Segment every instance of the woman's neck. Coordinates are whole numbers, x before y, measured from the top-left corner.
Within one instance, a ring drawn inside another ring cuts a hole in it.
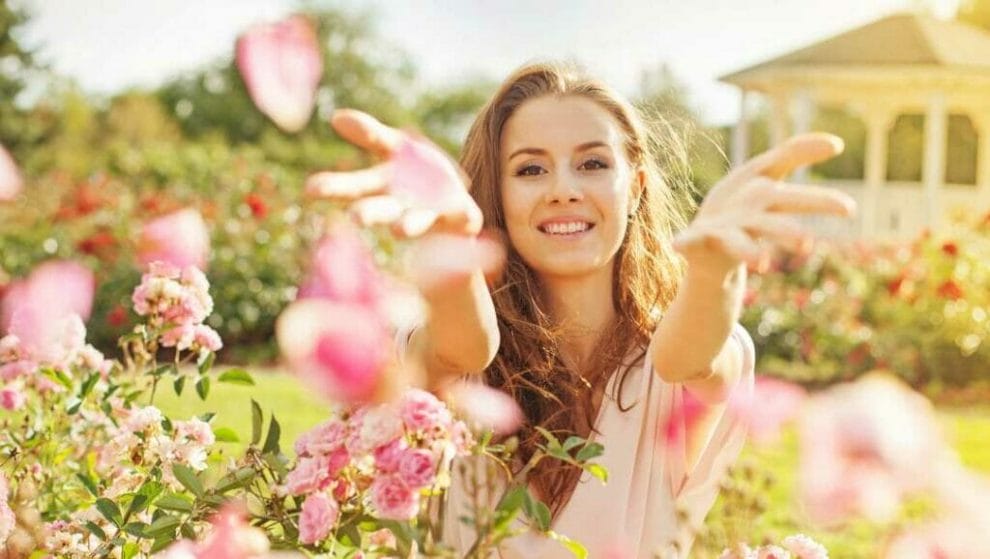
[[[559,345],[566,365],[580,369],[588,362],[603,332],[614,324],[616,316],[613,300],[612,266],[607,266],[599,272],[580,276],[554,276],[541,278],[551,317],[555,323],[562,326],[561,339]]]

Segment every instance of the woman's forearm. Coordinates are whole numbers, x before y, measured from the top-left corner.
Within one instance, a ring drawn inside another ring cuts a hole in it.
[[[677,294],[658,325],[651,341],[651,353],[655,371],[667,382],[711,381],[712,385],[717,386],[722,377],[733,373],[740,353],[728,342],[732,329],[740,316],[746,281],[746,267],[741,264],[727,270],[712,270],[703,266],[689,267]]]
[[[494,306],[482,272],[478,271],[458,281],[446,284],[442,289],[435,289],[424,293],[428,308],[429,316],[425,327],[414,332],[410,345],[422,354],[429,378],[429,386],[437,386],[449,378],[467,373],[478,373],[488,366],[494,358],[499,344],[499,334]]]

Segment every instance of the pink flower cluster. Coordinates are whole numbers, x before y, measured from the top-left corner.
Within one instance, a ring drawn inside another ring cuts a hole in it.
[[[107,434],[108,443],[98,450],[97,471],[106,479],[113,480],[106,493],[109,497],[136,490],[145,476],[139,467],[160,464],[164,466],[165,480],[174,489],[182,488],[171,472],[171,465],[182,464],[198,471],[206,469],[206,463],[210,447],[215,443],[215,437],[209,424],[195,417],[185,421],[174,421],[170,432],[163,427],[164,414],[154,406],[127,409],[118,407],[114,411],[118,426],[110,425]]]
[[[307,544],[316,544],[326,539],[336,525],[342,510],[368,507],[373,515],[383,519],[408,520],[415,517],[419,510],[421,491],[428,488],[444,488],[448,482],[451,459],[470,452],[472,440],[466,425],[454,418],[443,402],[430,393],[417,389],[410,389],[397,402],[363,407],[320,425],[301,436],[295,443],[298,460],[286,479],[282,490],[288,495],[305,496],[299,521],[300,541]]]
[[[734,548],[724,550],[718,559],[828,559],[828,553],[824,546],[807,536],[802,534],[790,535],[782,541],[780,546],[774,545],[767,545],[756,548],[751,548],[743,542]]]
[[[214,329],[202,323],[213,311],[213,301],[209,293],[209,283],[202,271],[192,266],[181,269],[163,262],[153,262],[132,295],[134,310],[138,315],[148,317],[148,323],[153,327],[163,329],[160,339],[162,347],[174,347],[178,350],[199,350],[218,351],[222,346],[222,341]]]

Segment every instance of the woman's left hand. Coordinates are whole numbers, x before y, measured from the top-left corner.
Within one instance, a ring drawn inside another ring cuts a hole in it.
[[[790,214],[828,214],[848,217],[854,214],[857,205],[850,196],[833,188],[810,185],[789,184],[780,181],[798,167],[824,161],[842,152],[843,144],[840,138],[823,132],[795,136],[733,170],[714,186],[707,194],[691,224],[674,237],[674,249],[683,254],[692,269],[701,268],[719,273],[728,272],[744,262],[752,269],[761,272],[767,271],[777,250],[782,249],[805,253],[811,250],[814,239]]]

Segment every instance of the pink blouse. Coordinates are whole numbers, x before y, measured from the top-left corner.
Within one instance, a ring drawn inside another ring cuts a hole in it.
[[[672,446],[663,443],[661,421],[680,405],[684,389],[682,385],[665,383],[652,370],[648,355],[643,367],[630,370],[621,400],[627,411],[623,412],[611,397],[618,375],[612,374],[595,424],[600,435],[592,433],[591,438],[604,444],[604,454],[595,460],[609,471],[607,485],[584,473],[570,500],[552,526],[552,530],[582,543],[587,548],[590,558],[605,557],[611,552],[623,551],[623,557],[681,559],[688,557],[695,533],[715,501],[722,478],[729,465],[738,457],[745,439],[745,428],[733,414],[723,413],[692,470],[686,467],[686,448],[682,438]],[[473,527],[460,521],[459,516],[471,514],[456,463],[444,519],[443,540],[463,555],[474,541]],[[574,557],[563,545],[540,534],[527,533],[503,542],[500,554],[501,559],[568,559]],[[730,334],[743,348],[743,369],[737,389],[753,391],[755,351],[751,336],[737,323]],[[501,491],[492,498],[497,501]]]

